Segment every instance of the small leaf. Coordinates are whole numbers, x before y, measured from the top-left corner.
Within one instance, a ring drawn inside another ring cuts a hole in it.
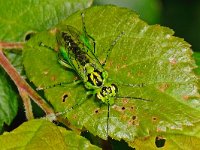
[[[100,62],[103,63],[108,54],[108,50],[123,31],[124,35],[116,42],[104,67],[108,72],[109,76],[108,82],[116,84],[119,90],[118,95],[124,97],[136,97],[151,100],[146,101],[124,98],[115,98],[115,104],[110,108],[109,127],[108,133],[110,137],[118,140],[123,139],[128,143],[136,139],[145,137],[146,138],[159,133],[172,134],[189,135],[190,133],[185,128],[194,126],[200,121],[199,110],[200,105],[199,96],[197,85],[198,80],[193,71],[195,64],[191,56],[192,52],[189,44],[182,39],[173,36],[173,32],[171,29],[157,25],[147,25],[144,21],[140,20],[136,14],[130,10],[113,6],[101,6],[97,7],[92,7],[83,11],[85,18],[85,26],[88,34],[94,38],[96,43],[96,48],[95,53]],[[74,84],[72,83],[45,90],[46,97],[54,107],[57,112],[62,112],[68,109],[66,116],[73,125],[81,128],[85,128],[93,134],[105,139],[107,138],[107,105],[103,104],[92,95],[88,96],[83,84]],[[24,64],[27,76],[37,87],[46,87],[63,82],[71,82],[80,78],[71,70],[65,68],[59,64],[56,52],[50,49],[38,45],[42,42],[50,47],[56,49],[57,45],[55,35],[55,28],[47,32],[43,32],[37,35],[28,42],[24,54]],[[62,25],[70,25],[82,32],[82,24],[81,11],[69,17]],[[84,103],[72,109],[70,109],[83,99]],[[145,84],[142,87],[133,86],[137,84]],[[58,24],[57,28],[61,27]]]
[[[0,66],[0,132],[2,129],[5,122],[8,125],[10,125],[12,121],[15,117],[17,113],[18,108],[17,93],[13,90],[12,85],[11,87],[12,82],[8,80],[8,77],[3,69]]]
[[[51,0],[34,1],[30,0],[23,0],[8,1],[0,0],[0,21],[1,19],[0,30],[1,34],[0,35],[0,40],[3,41],[15,41],[13,42],[20,41],[24,41],[26,37],[24,36],[30,36],[27,34],[30,34],[39,31],[45,30],[50,28],[68,16],[72,13],[83,8],[89,7],[92,3],[92,0],[59,0],[55,1]]]
[[[32,120],[24,123],[16,129],[11,132],[10,133],[6,132],[1,136],[0,137],[1,149],[7,150],[12,149],[22,149],[33,150],[38,149],[36,150],[53,149],[60,149],[58,150],[65,149],[75,150],[78,149],[101,149],[97,147],[92,145],[91,145],[89,141],[82,137],[76,134],[61,127],[59,127],[48,121],[40,119],[36,120]]]

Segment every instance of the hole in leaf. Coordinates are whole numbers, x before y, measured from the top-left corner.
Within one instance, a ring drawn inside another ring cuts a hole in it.
[[[156,121],[157,119],[157,117],[152,117],[152,121]]]
[[[95,110],[96,115],[99,111],[100,110]]]
[[[129,145],[123,140],[118,141],[113,139],[113,140],[110,141],[112,146],[112,149],[115,150],[137,150],[134,148],[129,147]]]
[[[57,125],[59,124],[59,122],[55,120],[52,120],[53,123]]]
[[[30,32],[26,33],[25,37],[25,41],[27,41],[36,34],[34,33],[36,32]]]
[[[158,136],[157,136],[155,140],[155,143],[158,148],[163,147],[165,144],[166,139],[162,138],[164,137]]]
[[[132,118],[134,121],[137,117],[136,116],[132,116]]]
[[[67,98],[68,98],[68,94],[64,94],[62,97],[62,102],[66,102]]]

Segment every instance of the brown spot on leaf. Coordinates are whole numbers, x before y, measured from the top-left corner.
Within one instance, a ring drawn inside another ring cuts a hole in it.
[[[133,120],[129,120],[128,123],[129,126],[133,124]]]
[[[159,89],[161,92],[165,92],[167,88],[168,89],[169,88],[169,84],[165,83],[161,84],[159,87]]]
[[[177,62],[175,58],[170,58],[172,59],[169,59],[170,64],[174,65],[178,63]]]
[[[138,71],[137,74],[138,77],[141,77],[145,74],[141,71]]]
[[[54,77],[53,75],[51,78],[52,81],[55,81],[56,79],[55,75]]]
[[[154,122],[157,121],[157,117],[152,117],[152,121]]]
[[[110,68],[112,66],[113,62],[114,61],[110,61],[106,63],[106,68]],[[105,62],[103,61],[100,63],[103,64]]]
[[[132,120],[132,125],[134,125],[135,127],[135,125],[139,126],[139,121],[137,120]]]
[[[119,112],[125,111],[123,110],[123,107],[120,106],[117,106],[116,105],[111,108],[114,108],[115,110]],[[125,109],[125,108],[124,109]]]
[[[56,28],[54,28],[50,30],[49,33],[53,35],[55,35],[58,31],[58,29]]]
[[[77,117],[77,115],[73,115],[73,119],[76,119]]]
[[[136,121],[132,121],[132,125],[136,125]]]
[[[127,104],[128,103],[128,99],[124,98],[123,101],[124,104]]]
[[[183,98],[184,100],[188,100],[189,98],[189,96],[188,95],[184,95]]]

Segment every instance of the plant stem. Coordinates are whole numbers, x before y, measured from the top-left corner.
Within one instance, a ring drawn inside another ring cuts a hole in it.
[[[4,49],[2,48],[7,49],[22,49],[23,48],[23,44],[25,43],[20,42],[16,43],[15,41],[15,43],[7,42],[0,42],[0,49]]]
[[[20,93],[21,92],[26,92],[29,97],[42,108],[47,115],[50,114],[54,114],[54,113],[53,109],[49,106],[47,102],[40,97],[38,93],[33,90],[24,79],[20,76],[16,70],[8,60],[3,53],[1,46],[3,45],[0,45],[0,64],[11,78],[14,82],[16,85]],[[22,96],[24,96],[24,93],[19,94]],[[25,97],[24,101],[26,99]],[[26,103],[23,104],[26,105]],[[30,107],[28,106],[27,106],[28,108]],[[29,103],[28,101],[27,104]],[[19,46],[18,44],[17,46]]]
[[[19,93],[20,95],[23,101],[23,102],[25,109],[26,118],[29,120],[34,119],[32,108],[31,101],[29,95],[26,93],[27,92],[22,89],[19,89],[18,87]]]

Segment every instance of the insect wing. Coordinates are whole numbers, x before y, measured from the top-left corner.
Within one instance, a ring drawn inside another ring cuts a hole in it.
[[[84,49],[88,49],[87,48],[81,40],[80,35],[81,37],[81,33],[78,30],[73,27],[68,25],[69,26],[67,26],[60,28],[60,30],[57,34],[56,36],[58,44],[59,44],[59,62],[63,65],[69,68],[74,70],[83,80],[86,78],[87,78],[84,72],[85,68],[84,67],[88,62],[89,64],[89,56],[87,55],[87,51]]]
[[[74,47],[76,47],[76,50],[72,51],[70,51],[74,53],[69,55],[71,55],[75,54],[74,58],[75,57],[76,57],[82,65],[83,67],[86,63],[90,63],[94,65],[92,66],[96,66],[96,69],[101,71],[103,70],[102,66],[99,61],[95,54],[94,53],[95,46],[93,45],[95,42],[93,38],[86,33],[82,33],[82,34],[75,28],[69,25],[68,25],[63,28],[65,28],[65,32],[67,31],[68,36],[70,36],[72,40],[76,42],[76,44],[74,44]]]

